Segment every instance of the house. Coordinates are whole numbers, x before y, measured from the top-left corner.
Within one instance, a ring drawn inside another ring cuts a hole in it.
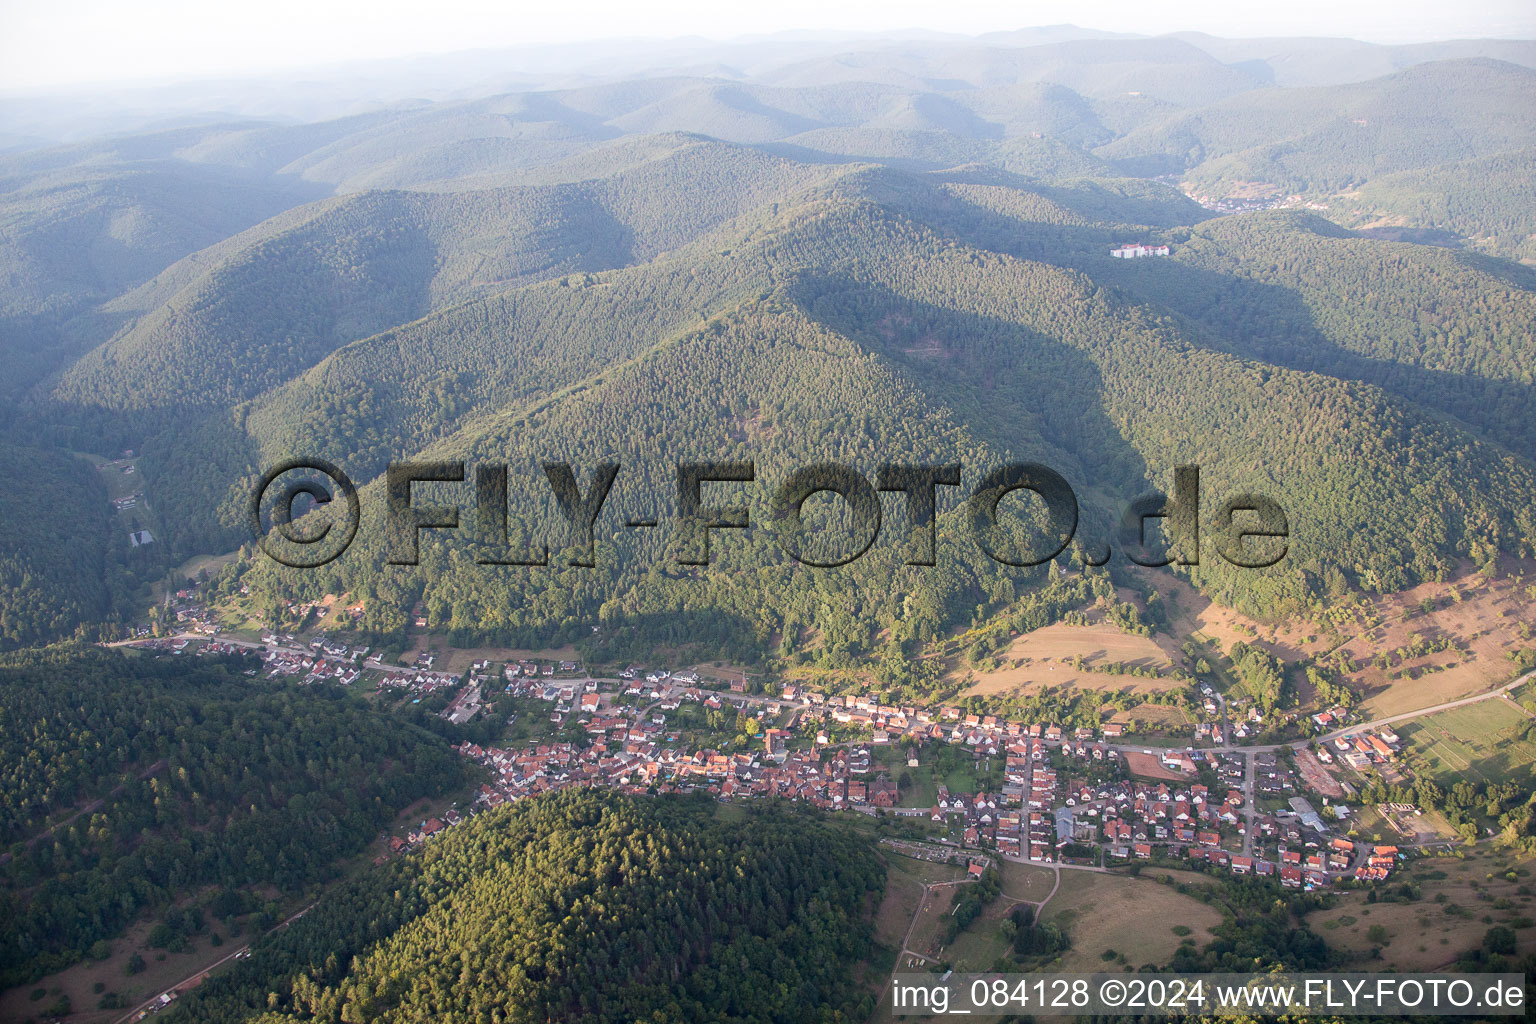
[[[1169,750],[1161,754],[1160,761],[1165,767],[1181,771],[1187,774],[1195,774],[1197,767],[1187,753]]]

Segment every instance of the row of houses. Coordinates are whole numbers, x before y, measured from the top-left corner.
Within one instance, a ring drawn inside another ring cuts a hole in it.
[[[868,694],[828,695],[791,684],[784,687],[782,694],[784,700],[812,708],[825,709],[834,721],[866,727],[886,734],[885,741],[893,742],[900,738],[965,743],[973,747],[988,744],[983,753],[999,754],[1006,746],[1006,741],[1019,738],[1041,739],[1055,743],[1069,740],[1090,741],[1099,736],[1107,740],[1121,738],[1125,732],[1123,723],[1105,722],[1098,731],[1084,726],[1069,731],[1056,724],[1011,722],[991,714],[970,713],[952,705],[935,709],[909,704],[887,704]]]
[[[566,742],[548,742],[520,748],[501,748],[462,744],[458,752],[490,770],[493,782],[483,785],[476,801],[489,806],[574,786],[609,786],[628,792],[673,792],[706,791],[723,800],[752,797],[775,797],[803,800],[825,809],[895,807],[899,797],[897,785],[884,775],[871,779],[860,778],[855,770],[858,753],[839,750],[825,763],[814,753],[794,752],[777,761],[756,750],[728,753],[710,749],[687,751],[663,743],[660,716],[642,719],[623,715],[595,716],[586,724],[593,741],[588,747]]]
[[[537,677],[551,677],[558,672],[568,673],[577,671],[578,666],[576,662],[566,660],[564,661],[541,663],[534,661],[507,662],[503,668],[503,675],[506,680],[529,679]],[[490,666],[487,661],[484,667]]]
[[[1370,767],[1388,765],[1396,756],[1400,746],[1400,739],[1396,733],[1383,726],[1375,732],[1356,733],[1336,738],[1330,742],[1319,746],[1316,756],[1324,763],[1331,763],[1335,758],[1357,771]]]
[[[268,649],[261,654],[268,677],[287,676],[301,676],[303,682],[311,684],[323,681],[331,681],[350,686],[360,677],[362,670],[347,660],[328,658],[322,655],[302,654],[280,649]],[[393,677],[386,677],[385,685]]]
[[[460,681],[457,675],[419,667],[413,670],[398,672],[386,672],[381,676],[378,686],[378,691],[393,690],[404,690],[415,695],[415,702],[419,702],[425,696],[456,687]]]

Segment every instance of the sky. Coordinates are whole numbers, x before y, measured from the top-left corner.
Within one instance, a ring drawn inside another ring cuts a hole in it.
[[[717,40],[784,31],[885,31],[916,28],[969,34],[1063,23],[1099,29],[1148,34],[1194,29],[1228,37],[1323,35],[1396,43],[1485,36],[1536,38],[1536,0],[1282,0],[1272,4],[1240,0],[785,0],[753,4],[722,0],[581,0],[564,3],[479,0],[0,0],[0,92],[30,92],[105,82],[137,82],[254,74],[380,58],[627,37],[662,38],[701,36]]]

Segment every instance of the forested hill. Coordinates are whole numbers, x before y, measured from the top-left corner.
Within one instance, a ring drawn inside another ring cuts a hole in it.
[[[1197,111],[1181,111],[1165,121],[1143,124],[1098,152],[1127,170],[1186,175],[1205,191],[1218,193],[1238,182],[1267,182],[1286,192],[1332,193],[1389,173],[1450,163],[1528,147],[1533,143],[1536,70],[1492,59],[1446,60],[1410,68],[1389,76],[1348,86],[1244,92]]]
[[[5,656],[0,667],[0,840],[11,852],[0,866],[0,988],[25,982],[82,959],[147,912],[161,913],[212,885],[234,894],[222,902],[237,909],[257,891],[294,895],[315,882],[327,881],[406,805],[463,783],[463,766],[444,739],[337,689],[276,683],[243,674],[246,664],[213,658],[177,661],[60,647]],[[202,918],[177,916],[171,932],[183,939]]]
[[[827,643],[866,653],[899,618],[919,634],[937,631],[986,600],[1034,586],[1038,575],[992,564],[958,528],[941,543],[942,573],[903,569],[895,542],[883,542],[846,571],[790,567],[761,526],[751,545],[723,542],[722,566],[689,587],[668,578],[673,537],[623,530],[624,515],[672,515],[673,461],[681,452],[757,460],[760,497],[792,467],[833,457],[870,472],[882,461],[953,457],[978,474],[1010,455],[1056,466],[1084,498],[1083,542],[1098,546],[1114,508],[1181,464],[1200,463],[1209,494],[1261,491],[1284,503],[1295,526],[1289,560],[1273,572],[1230,572],[1210,550],[1199,579],[1224,600],[1267,615],[1314,600],[1338,583],[1392,591],[1447,571],[1463,544],[1521,552],[1530,541],[1531,450],[1499,425],[1508,447],[1438,413],[1435,393],[1388,374],[1368,385],[1345,356],[1369,340],[1372,315],[1397,323],[1403,314],[1368,297],[1339,305],[1335,362],[1292,369],[1254,344],[1246,349],[1188,319],[1185,288],[1165,304],[1128,295],[1188,266],[1182,258],[1135,268],[1077,243],[1055,225],[957,210],[914,178],[907,189],[834,189],[780,212],[700,264],[701,246],[632,270],[532,287],[454,309],[351,346],[252,408],[245,425],[269,462],[286,449],[312,451],[373,476],[394,450],[512,464],[519,534],[547,540],[556,515],[533,484],[550,451],[584,469],[609,458],[625,467],[601,521],[597,570],[474,568],[468,546],[426,541],[421,568],[384,567],[381,489],[366,488],[360,541],[322,572],[280,572],[264,562],[250,582],[263,594],[353,592],[363,595],[374,628],[394,631],[419,597],[433,626],[531,640],[550,625],[646,618],[701,604],[741,618],[748,633],[764,638],[816,615],[799,609],[853,594],[854,621]],[[1483,357],[1458,346],[1459,376],[1496,394],[1525,387],[1507,353],[1529,351],[1530,293],[1492,275],[1472,270],[1424,282],[1436,294],[1469,288],[1516,325],[1491,336]],[[967,243],[970,238],[1060,247],[1076,272]],[[1311,277],[1253,311],[1283,319],[1316,298]],[[1293,247],[1311,237],[1310,225],[1279,216],[1264,222],[1276,246]],[[1320,247],[1315,259],[1353,270],[1351,247],[1336,256]],[[1390,243],[1354,242],[1382,259],[1398,260]],[[1197,257],[1208,250],[1193,233],[1186,244]],[[1214,280],[1244,286],[1230,271]]]
[[[688,605],[752,648],[816,637],[852,657],[890,643],[897,618],[921,635],[1001,614],[1045,575],[984,560],[945,506],[952,556],[935,572],[909,572],[883,542],[863,565],[813,581],[753,540],[732,569],[673,578],[666,530],[641,535],[614,524],[628,513],[671,518],[669,465],[682,457],[757,459],[761,491],[790,466],[842,457],[866,470],[895,459],[962,461],[971,477],[1010,458],[1036,458],[1062,471],[1082,498],[1082,541],[1099,552],[1121,502],[1168,483],[1175,464],[1199,463],[1210,500],[1253,489],[1288,504],[1294,540],[1280,568],[1237,575],[1212,555],[1191,578],[1217,600],[1275,616],[1350,588],[1393,591],[1442,574],[1459,559],[1530,553],[1535,432],[1536,278],[1519,262],[1533,229],[1521,213],[1536,116],[1536,54],[1519,42],[1380,49],[1337,41],[1112,38],[1079,30],[778,54],[731,75],[694,69],[394,107],[304,125],[222,119],[0,156],[0,251],[7,255],[0,338],[16,369],[0,383],[1,460],[24,468],[59,459],[43,490],[61,510],[0,534],[0,644],[23,645],[140,616],[169,568],[250,542],[244,506],[262,469],[295,454],[332,458],[365,487],[367,516],[378,511],[376,478],[391,461],[427,455],[517,462],[515,474],[557,457],[585,466],[620,455],[626,468],[600,525],[595,573],[458,571],[465,553],[429,540],[422,569],[385,568],[374,519],[346,558],[323,573],[290,574],[244,556],[235,565],[264,607],[345,590],[365,598],[365,629],[392,635],[420,601],[431,626],[482,639],[562,639],[599,620],[661,623]],[[137,452],[134,509],[109,514],[80,454],[113,459]],[[513,529],[536,534],[552,507],[514,493]],[[1168,258],[1111,259],[1110,249],[1129,240],[1170,244]],[[1325,67],[1338,52],[1355,53],[1374,77]],[[5,482],[0,504],[35,510],[21,483]],[[818,611],[835,589],[859,599]],[[128,549],[138,526],[155,542]]]
[[[179,262],[108,308],[138,318],[130,328],[70,366],[48,397],[58,405],[136,409],[225,408],[283,383],[343,345],[484,293],[580,271],[598,271],[640,262],[690,241],[720,223],[838,172],[841,168],[802,165],[743,147],[679,137],[668,150],[606,178],[573,183],[446,192],[367,192],[302,206]]]
[[[115,529],[108,494],[97,470],[82,457],[36,446],[14,445],[0,440],[0,521],[4,521],[5,541],[0,547],[0,647],[27,645],[71,635],[82,624],[116,617],[116,602],[131,591],[126,532]]]
[[[868,840],[797,807],[748,807],[743,820],[714,821],[715,804],[706,798],[634,799],[600,791],[567,790],[483,814],[430,844],[421,855],[391,862],[333,890],[304,919],[256,944],[250,958],[192,991],[166,1015],[168,1020],[207,1024],[319,1022],[564,1022],[649,1021],[665,1024],[717,1021],[862,1020],[873,1009],[873,996],[851,981],[853,964],[869,951],[870,919],[885,877]]]

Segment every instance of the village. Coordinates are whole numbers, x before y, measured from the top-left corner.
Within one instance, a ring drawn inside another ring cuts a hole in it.
[[[316,631],[309,635],[267,630],[256,643],[224,634],[190,583],[167,603],[184,633],[131,643],[165,654],[246,654],[261,661],[246,674],[357,688],[388,704],[425,710],[462,727],[492,713],[502,720],[485,732],[499,740],[460,743],[457,751],[487,772],[464,815],[557,789],[603,785],[631,793],[705,792],[724,802],[761,798],[800,800],[829,811],[888,817],[913,840],[942,844],[958,858],[991,856],[1062,867],[1105,867],[1151,861],[1193,863],[1233,875],[1275,879],[1287,887],[1310,889],[1386,879],[1417,838],[1407,813],[1380,812],[1398,833],[1390,845],[1351,836],[1350,778],[1369,770],[1391,783],[1402,778],[1399,736],[1388,726],[1350,727],[1351,711],[1336,706],[1311,715],[1312,740],[1250,747],[1266,723],[1256,707],[1230,708],[1226,697],[1202,682],[1195,698],[1205,717],[1193,723],[1184,747],[1175,737],[1127,735],[1126,723],[1106,720],[1091,728],[1012,720],[959,707],[888,703],[876,694],[828,694],[791,682],[767,692],[744,676],[706,679],[694,668],[671,670],[630,665],[601,677],[569,657],[482,659],[453,672],[430,646],[422,645],[391,665],[381,652]],[[456,809],[423,818],[391,838],[393,851],[407,850],[463,819]]]
[[[133,646],[168,654],[242,654],[259,659],[265,677],[350,686],[361,680],[377,697],[415,706],[436,696],[440,716],[460,726],[508,698],[509,723],[537,717],[536,740],[507,746],[463,742],[455,749],[488,772],[466,814],[562,788],[604,786],[631,793],[707,792],[720,801],[773,798],[805,801],[826,811],[886,815],[904,824],[913,838],[940,843],[961,859],[984,854],[1047,865],[1099,867],[1153,860],[1201,863],[1233,875],[1277,879],[1285,887],[1316,889],[1347,881],[1383,881],[1406,852],[1399,846],[1348,839],[1349,805],[1324,798],[1322,813],[1302,793],[1316,790],[1319,770],[1339,797],[1347,793],[1322,766],[1337,761],[1393,776],[1399,737],[1389,728],[1346,730],[1302,747],[1154,747],[1129,744],[1122,724],[1107,721],[1095,729],[1013,721],[952,706],[891,705],[872,693],[831,695],[788,683],[773,694],[751,693],[746,678],[705,682],[697,671],[626,667],[610,678],[591,677],[580,663],[568,659],[476,661],[462,674],[435,669],[436,653],[423,648],[409,666],[382,665],[380,653],[317,633],[306,641],[269,631],[259,644],[213,636],[139,640]],[[392,852],[407,851],[463,819],[456,809],[406,828],[389,842]],[[963,788],[941,782],[940,759],[952,766],[957,758],[976,785]],[[1247,731],[1220,723],[1197,728],[1195,739],[1220,743]],[[1347,713],[1338,708],[1315,716],[1318,728],[1337,724]]]
[[[456,749],[489,772],[473,802],[486,808],[568,787],[608,786],[629,793],[707,792],[723,802],[764,797],[801,800],[826,810],[888,816],[906,822],[912,835],[947,845],[960,860],[982,853],[1042,864],[1093,866],[1152,859],[1198,861],[1239,876],[1276,877],[1283,886],[1313,889],[1345,881],[1383,881],[1404,853],[1397,846],[1358,842],[1339,835],[1340,816],[1326,822],[1300,794],[1301,777],[1276,750],[1139,749],[1118,743],[1120,728],[1066,730],[1056,725],[1007,721],[954,708],[885,705],[872,695],[828,695],[789,684],[775,696],[749,694],[740,680],[722,692],[699,687],[697,674],[626,668],[614,684],[590,678],[551,682],[556,671],[575,671],[574,663],[540,665],[507,664],[500,680],[507,695],[546,702],[549,725],[579,736],[508,747],[463,743]],[[689,707],[745,718],[754,742],[748,749],[687,746],[675,718]],[[931,803],[911,776],[934,764],[945,750],[960,753],[988,783],[969,792],[934,783]],[[454,709],[485,700],[490,665],[478,663]],[[397,850],[425,840],[452,822],[429,820],[395,843]],[[1375,733],[1353,738],[1372,752],[1392,750]]]

